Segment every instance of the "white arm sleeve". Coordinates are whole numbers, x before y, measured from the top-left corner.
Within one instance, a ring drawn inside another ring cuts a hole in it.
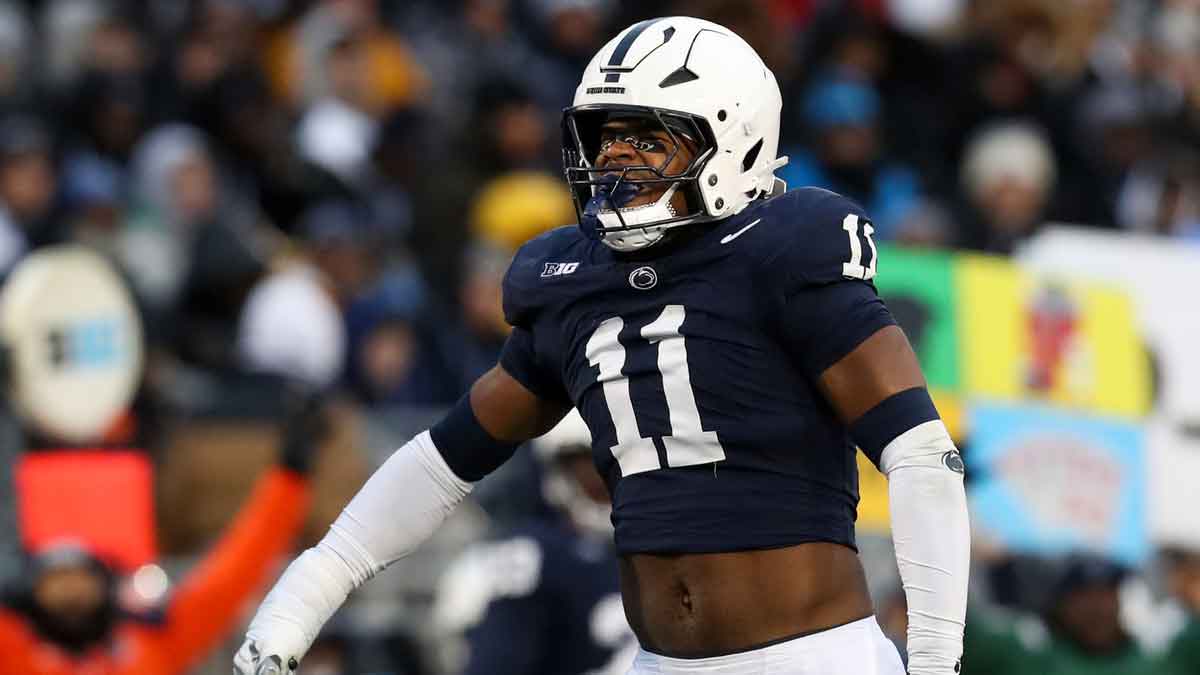
[[[471,489],[472,485],[459,479],[447,465],[426,430],[394,453],[371,477],[341,513],[321,542],[298,557],[288,568],[264,600],[249,627],[248,637],[270,645],[270,652],[301,659],[323,626],[344,601],[349,593],[391,563],[413,551],[428,538]]]
[[[908,624],[907,646],[909,675],[951,675],[959,671],[966,611],[970,550],[970,533],[961,459],[943,423],[938,419],[914,427],[889,443],[882,452],[880,467],[888,477],[892,531],[896,557],[908,607]]]

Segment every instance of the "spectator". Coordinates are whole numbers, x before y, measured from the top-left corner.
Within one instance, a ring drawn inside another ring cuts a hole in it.
[[[1143,652],[1126,631],[1120,616],[1120,585],[1130,571],[1120,565],[1097,555],[1077,553],[1051,564],[1054,569],[1048,598],[1038,623],[1025,620],[1005,626],[975,617],[964,646],[963,671],[995,675],[1018,672],[1051,675],[1117,674],[1124,675],[1161,675],[1162,663]]]
[[[1177,0],[1168,0],[1158,4],[1156,13],[1146,21],[1144,48],[1147,53],[1145,60],[1146,74],[1167,92],[1172,92],[1162,97],[1175,106],[1173,134],[1194,144],[1200,141],[1200,65],[1200,9],[1190,2]]]
[[[1176,675],[1200,672],[1200,550],[1177,547],[1163,551],[1163,557],[1166,563],[1168,587],[1172,595],[1188,612],[1189,622],[1181,633],[1176,636],[1169,653],[1168,662]]]
[[[1085,221],[1106,226],[1137,230],[1150,229],[1155,216],[1148,192],[1162,185],[1166,166],[1162,153],[1155,152],[1156,140],[1151,130],[1155,112],[1150,106],[1146,91],[1133,85],[1109,85],[1095,89],[1084,98],[1079,108],[1078,138],[1081,149],[1077,154],[1084,160],[1074,171],[1084,171],[1088,174],[1082,179],[1093,188],[1086,197],[1089,208],[1083,209],[1081,215]]]
[[[426,409],[450,405],[462,395],[464,389],[452,364],[459,364],[473,355],[453,352],[456,341],[447,336],[455,334],[445,329],[446,323],[429,314],[424,284],[414,273],[395,270],[383,278],[367,293],[348,308],[347,319],[351,347],[348,368],[349,381],[362,400],[374,406],[406,406]]]
[[[238,360],[234,351],[237,320],[246,294],[261,275],[269,251],[257,210],[222,180],[204,135],[191,127],[176,124],[159,127],[144,138],[135,152],[131,179],[134,204],[120,240],[120,259],[151,318],[152,340],[171,339],[177,353],[193,364],[217,368],[233,368]]]
[[[1200,234],[1200,152],[1189,148],[1163,152],[1140,171],[1129,176],[1122,192],[1120,218],[1126,226],[1137,231],[1196,239]]]
[[[430,127],[423,113],[415,110],[397,110],[384,120],[371,155],[371,179],[366,194],[373,221],[377,224],[383,236],[382,244],[392,248],[405,248],[410,244],[415,223],[414,191],[430,178],[425,175],[423,157],[425,153],[422,131]]]
[[[137,75],[117,75],[92,70],[84,72],[69,96],[71,109],[82,112],[79,122],[66,137],[63,164],[63,192],[75,193],[85,188],[77,183],[81,181],[93,181],[102,172],[111,180],[118,199],[125,200],[128,196],[128,165],[135,147],[144,131],[148,116],[147,101],[149,93],[143,79]]]
[[[63,167],[62,186],[62,200],[64,208],[64,231],[70,240],[85,244],[116,259],[117,247],[125,215],[124,202],[124,173],[116,163],[106,161],[93,155],[82,155],[74,158]]]
[[[288,26],[271,41],[265,55],[268,70],[277,93],[288,103],[302,105],[331,94],[339,85],[331,80],[336,75],[324,67],[331,46],[347,38],[353,39],[362,53],[355,56],[362,59],[362,102],[366,110],[376,115],[392,109],[411,105],[422,99],[429,84],[426,74],[413,58],[407,46],[382,21],[378,0],[318,0],[296,24]]]
[[[939,40],[950,34],[961,20],[967,0],[886,0],[889,18],[900,30],[926,39]]]
[[[201,223],[213,216],[218,206],[216,176],[204,137],[194,128],[181,125],[172,125],[153,130],[137,147],[132,163],[131,190],[135,205],[126,242],[123,263],[130,273],[136,290],[153,308],[165,309],[173,306],[181,294],[186,275],[189,244]]]
[[[453,346],[449,352],[456,354],[457,378],[461,389],[465,391],[470,384],[496,362],[511,328],[505,320],[502,302],[502,282],[512,255],[510,250],[498,247],[485,241],[477,241],[466,250],[464,276],[459,291],[460,331],[446,335],[445,341]]]
[[[71,89],[89,62],[87,55],[92,32],[105,18],[105,8],[102,4],[86,0],[52,0],[43,4],[40,20],[40,24],[44,35],[40,59],[44,63],[46,83],[52,91],[59,93]]]
[[[146,38],[131,17],[117,12],[112,12],[96,25],[88,37],[86,62],[88,66],[100,71],[115,74],[128,74],[144,72],[149,66],[151,56]]]
[[[307,474],[319,435],[313,423],[317,410],[309,405],[297,407],[298,416],[288,419],[279,465],[263,475],[249,500],[204,561],[176,588],[164,606],[153,613],[131,612],[121,604],[117,591],[118,576],[115,570],[84,547],[63,542],[32,552],[24,586],[9,593],[7,607],[0,609],[0,671],[36,675],[64,675],[83,672],[102,673],[141,672],[161,674],[185,673],[206,656],[235,624],[243,605],[266,579],[273,563],[287,550],[303,523],[308,501]]]
[[[333,386],[340,377],[345,353],[345,330],[340,312],[328,286],[323,280],[318,270],[307,264],[294,262],[262,279],[250,292],[239,320],[238,337],[239,352],[243,368],[249,371],[287,374],[318,390],[324,390]]]
[[[366,44],[352,36],[344,36],[331,45],[326,53],[324,67],[329,73],[330,93],[316,100],[304,114],[297,130],[297,142],[302,153],[307,159],[331,172],[348,184],[357,185],[363,180],[370,149],[374,144],[377,131],[377,121],[367,106],[370,83],[367,77]]]
[[[605,33],[603,28],[614,8],[614,0],[534,0],[526,4],[532,30],[526,32],[525,37],[532,42],[539,58],[530,64],[531,74],[527,80],[534,96],[543,110],[555,113],[562,109],[564,102],[572,101],[578,81],[578,75],[601,44],[600,40]]]
[[[266,79],[255,66],[232,66],[186,95],[184,108],[214,142],[213,151],[229,175],[230,182],[239,185],[242,191],[255,197],[266,218],[275,226],[290,233],[305,211],[321,201],[351,197],[350,187],[334,174],[304,157],[293,142],[288,114],[282,105],[271,97]]]
[[[529,91],[517,81],[496,78],[475,93],[470,131],[448,152],[436,145],[409,143],[413,153],[407,161],[419,163],[424,170],[418,172],[414,181],[414,249],[419,253],[426,276],[445,292],[441,299],[450,304],[458,303],[457,290],[464,272],[461,266],[465,242],[472,240],[473,200],[462,199],[464,195],[484,195],[489,182],[510,171],[518,175],[545,174],[535,185],[558,184],[544,190],[549,201],[544,210],[556,211],[563,202],[564,184],[548,170],[559,171],[558,162],[550,159],[552,149],[557,152],[558,145],[551,142],[551,130]],[[411,119],[409,133],[424,134],[431,120],[422,125]],[[508,202],[501,192],[492,192],[491,203],[500,208]],[[516,201],[523,204],[529,191],[522,189]],[[556,223],[542,222],[541,227],[552,226]],[[493,185],[506,185],[502,180]],[[517,186],[529,181],[516,181]]]
[[[30,117],[15,115],[0,119],[0,275],[6,274],[30,247],[54,241],[57,235],[54,220],[54,201],[57,188],[57,178],[52,159],[51,137],[43,125]]]
[[[90,151],[110,161],[123,164],[131,160],[133,150],[149,122],[148,99],[151,93],[141,73],[111,73],[90,69],[83,74],[76,87],[70,104],[74,110],[84,112],[81,127],[70,139],[82,150]]]
[[[375,227],[369,211],[356,203],[335,200],[315,207],[301,220],[305,262],[295,262],[263,283],[255,298],[272,286],[278,291],[249,306],[242,322],[245,348],[260,355],[253,360],[261,363],[292,358],[298,364],[320,364],[321,380],[328,382],[343,375],[360,399],[369,404],[441,405],[453,402],[461,393],[457,380],[447,374],[435,338],[424,323],[425,291],[423,282],[412,268],[387,260],[380,250],[381,232]],[[305,313],[317,319],[304,340],[297,340],[295,331],[276,318],[300,308],[269,304],[266,300],[284,301],[280,286],[286,279],[294,301],[303,303]]]
[[[516,171],[501,175],[486,184],[475,197],[471,209],[472,229],[475,235],[504,250],[513,252],[529,240],[552,229],[571,223],[575,215],[570,195],[560,178],[533,171]]]
[[[1051,603],[1045,617],[1051,636],[1050,648],[1047,652],[1048,664],[1044,672],[1063,672],[1073,663],[1077,667],[1096,662],[1112,665],[1120,662],[1126,672],[1154,672],[1121,623],[1119,589],[1128,571],[1117,563],[1096,556],[1076,555],[1067,558],[1051,594]]]
[[[1056,162],[1050,146],[1037,128],[1024,123],[1005,123],[982,130],[968,145],[961,171],[963,189],[967,201],[960,215],[960,223],[963,227],[962,243],[968,247],[998,253],[1011,253],[1016,244],[1034,233],[1042,224],[1057,172]]]
[[[960,47],[944,56],[947,60],[946,78],[949,82],[943,92],[937,113],[946,127],[944,134],[945,151],[942,161],[960,165],[968,143],[983,127],[1005,119],[1026,119],[1054,130],[1070,123],[1069,119],[1061,125],[1051,111],[1053,105],[1044,85],[1021,58],[1012,51],[1016,46],[996,44],[1000,37],[988,32],[981,32],[964,41]],[[1068,116],[1073,106],[1064,103],[1059,114]]]
[[[868,85],[854,79],[835,76],[819,79],[804,97],[803,111],[812,141],[812,151],[794,146],[788,149],[789,163],[778,174],[792,187],[811,185],[832,190],[854,198],[873,214],[876,237],[885,240],[898,238],[922,201],[917,175],[910,167],[885,159],[880,143],[878,124],[880,105],[877,93]]]
[[[557,168],[551,161],[549,129],[530,92],[517,81],[494,79],[475,92],[475,109],[478,115],[476,128],[481,136],[475,137],[483,156],[479,158],[491,173],[514,169]]]
[[[464,389],[496,361],[511,328],[505,320],[501,299],[501,287],[505,271],[515,251],[526,242],[543,233],[571,222],[575,215],[570,195],[561,181],[536,171],[516,171],[499,175],[481,189],[470,206],[472,237],[463,257],[464,263],[456,303],[460,309],[459,330],[447,333],[442,340],[454,358],[447,361],[453,364],[458,387]]]
[[[308,80],[305,84],[304,98],[309,103],[297,131],[297,142],[303,155],[354,186],[361,182],[378,127],[379,119],[394,109],[412,104],[421,97],[426,86],[424,74],[413,60],[405,45],[382,26],[374,0],[351,0],[319,3],[304,20],[300,28],[302,43],[296,46],[306,52]]]
[[[468,131],[474,108],[462,104],[490,80],[521,81],[530,89],[537,87],[538,57],[519,33],[514,20],[511,0],[464,0],[452,15],[444,17],[433,11],[418,13],[408,21],[417,55],[429,71],[431,80],[439,84],[430,90],[430,106],[440,124],[430,131],[446,138],[460,137]],[[551,109],[557,112],[560,102],[551,102]],[[539,100],[540,112],[545,113],[546,109]]]
[[[379,238],[369,212],[359,203],[347,200],[335,200],[320,203],[308,210],[301,219],[298,228],[305,255],[324,279],[335,305],[344,309],[369,292],[378,281],[386,260],[378,246]]]
[[[0,112],[5,112],[21,104],[28,104],[34,92],[33,79],[28,77],[28,69],[30,65],[29,54],[31,50],[31,31],[27,16],[19,5],[11,2],[0,2]]]

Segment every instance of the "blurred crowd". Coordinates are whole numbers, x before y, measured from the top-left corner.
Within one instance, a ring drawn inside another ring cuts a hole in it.
[[[319,385],[341,384],[363,403],[443,405],[493,361],[505,333],[497,283],[515,246],[538,232],[573,220],[573,208],[559,178],[559,118],[590,55],[620,27],[647,16],[684,12],[717,20],[745,36],[766,58],[785,90],[783,150],[792,160],[780,173],[792,185],[818,184],[852,196],[868,207],[882,240],[1007,253],[1046,222],[1063,221],[1185,238],[1200,238],[1200,14],[1191,0],[1005,0],[993,2],[942,0],[616,2],[612,0],[387,0],[133,2],[4,0],[0,10],[0,269],[9,269],[27,251],[52,242],[87,242],[116,260],[137,293],[154,346],[150,382],[166,398],[180,396],[171,376],[188,370],[294,369]]]
[[[539,232],[574,221],[574,208],[561,177],[559,119],[589,58],[620,28],[651,15],[688,14],[721,22],[747,39],[773,69],[784,93],[781,177],[791,185],[818,185],[850,195],[874,214],[877,238],[903,245],[949,247],[1008,254],[1048,222],[1067,222],[1200,242],[1200,2],[1193,0],[205,0],[0,0],[0,277],[36,248],[65,242],[86,244],[111,259],[134,291],[147,335],[146,372],[134,415],[107,439],[151,445],[162,421],[230,404],[229,390],[251,372],[287,372],[364,410],[436,409],[453,403],[475,378],[494,363],[507,332],[500,304],[500,281],[515,247]],[[1082,563],[1056,576],[1064,589],[1114,585],[1119,572]],[[1108,616],[1104,598],[1070,616]],[[1189,576],[1195,609],[1200,610],[1200,582]]]

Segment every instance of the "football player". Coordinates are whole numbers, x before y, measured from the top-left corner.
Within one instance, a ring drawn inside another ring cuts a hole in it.
[[[481,377],[446,418],[399,449],[370,479],[319,543],[292,563],[256,614],[234,663],[239,674],[285,672],[296,665],[320,627],[352,590],[421,543],[480,479],[507,459],[519,443],[551,428],[574,405],[593,437],[593,458],[611,493],[623,607],[641,646],[629,673],[902,674],[900,657],[877,626],[854,539],[857,446],[888,476],[893,536],[908,605],[909,672],[915,675],[949,675],[959,670],[969,562],[969,533],[961,460],[932,403],[914,353],[872,286],[878,263],[870,219],[854,202],[813,187],[784,192],[773,172],[787,160],[776,156],[782,96],[774,77],[751,47],[727,28],[692,17],[645,20],[624,30],[594,56],[563,119],[565,171],[579,211],[580,225],[551,231],[520,248],[503,283],[506,316],[513,329],[497,366]]]
[[[611,507],[606,489],[592,462],[590,432],[578,412],[573,411],[548,433],[532,442],[542,473],[542,496],[551,508],[548,514],[531,519],[506,532],[501,538],[471,546],[449,567],[440,582],[433,618],[439,632],[455,636],[447,641],[448,671],[465,675],[624,675],[637,647],[621,606],[615,552],[612,545]]]

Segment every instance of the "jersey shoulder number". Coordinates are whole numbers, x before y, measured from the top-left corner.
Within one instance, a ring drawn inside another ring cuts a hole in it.
[[[763,262],[773,278],[786,291],[844,280],[872,281],[877,273],[878,253],[873,237],[874,229],[862,206],[839,194],[815,187],[804,187],[792,190],[763,204],[755,215],[763,219],[767,236],[761,238],[759,245],[765,253]]]

